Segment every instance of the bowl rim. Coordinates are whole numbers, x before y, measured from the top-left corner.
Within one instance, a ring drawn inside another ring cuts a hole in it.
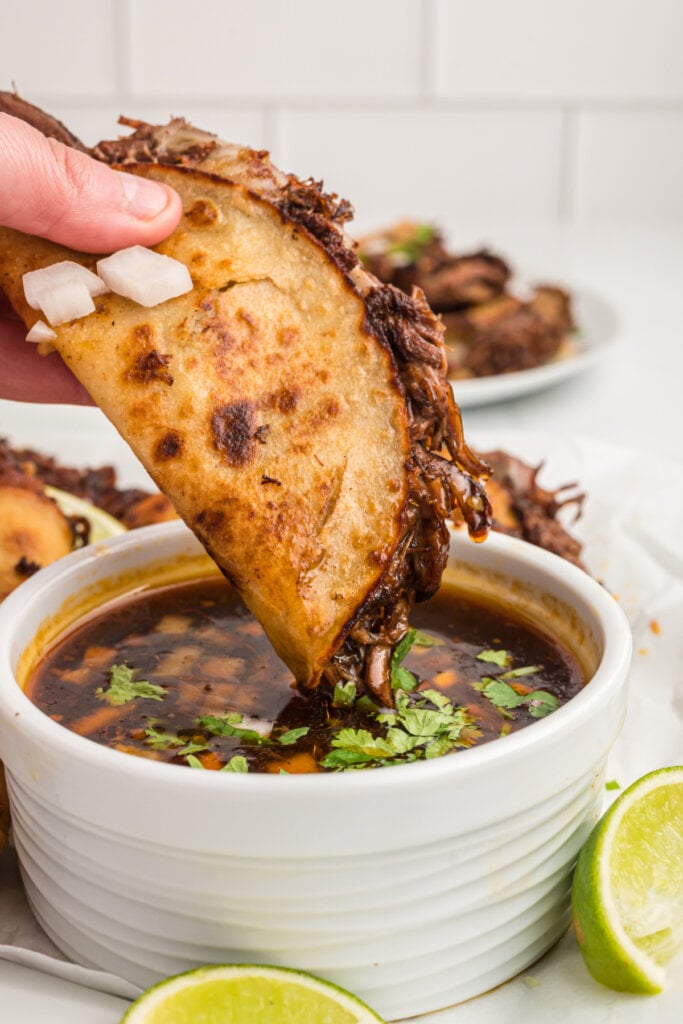
[[[485,546],[511,561],[514,568],[529,566],[577,595],[591,608],[602,635],[603,653],[595,673],[583,689],[557,711],[508,736],[427,761],[403,763],[365,771],[325,772],[283,776],[267,773],[229,773],[188,771],[186,766],[157,761],[118,751],[79,735],[50,718],[31,701],[17,681],[11,655],[14,623],[21,621],[26,609],[65,579],[82,586],[69,589],[71,594],[83,589],[83,572],[106,555],[114,576],[116,555],[137,548],[150,553],[149,561],[157,561],[155,548],[189,541],[201,553],[199,542],[180,519],[141,528],[79,549],[40,570],[11,593],[0,606],[0,744],[4,729],[19,730],[46,748],[69,757],[73,761],[116,773],[124,781],[140,777],[192,791],[213,788],[226,794],[248,788],[256,793],[295,791],[300,794],[326,787],[331,797],[338,788],[374,791],[420,779],[427,785],[445,776],[465,779],[485,765],[494,768],[552,747],[557,734],[579,728],[582,722],[608,704],[622,686],[631,660],[632,642],[629,620],[613,596],[587,573],[557,555],[515,537],[491,532]],[[463,543],[470,543],[463,531],[451,531],[451,553]],[[468,550],[475,551],[480,546],[472,544]]]

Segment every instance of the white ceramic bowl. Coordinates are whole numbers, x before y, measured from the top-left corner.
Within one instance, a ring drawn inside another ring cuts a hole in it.
[[[63,728],[33,706],[15,681],[15,669],[34,636],[68,599],[112,576],[153,563],[196,557],[199,545],[181,523],[169,523],[132,533],[73,554],[27,580],[0,608],[0,756],[6,764],[15,840],[31,907],[48,934],[74,961],[112,971],[140,985],[205,962],[266,962],[310,970],[357,993],[389,1020],[424,1013],[484,992],[528,966],[559,938],[568,924],[570,875],[574,860],[601,807],[605,760],[622,721],[631,644],[627,621],[609,594],[585,574],[547,552],[497,534],[478,547],[462,536],[453,537],[452,562],[461,569],[505,581],[513,600],[531,598],[581,645],[600,665],[584,690],[552,715],[508,737],[435,760],[359,772],[295,776],[198,772],[109,750]]]

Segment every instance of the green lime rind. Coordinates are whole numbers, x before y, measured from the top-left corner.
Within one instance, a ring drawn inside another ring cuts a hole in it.
[[[658,790],[671,786],[683,792],[683,766],[674,766],[649,773],[634,783],[620,795],[594,828],[582,849],[575,869],[572,887],[572,907],[573,925],[584,961],[590,973],[597,981],[614,990],[643,994],[656,994],[662,991],[665,982],[664,955],[658,957],[655,936],[648,951],[646,942],[634,943],[623,925],[614,892],[616,886],[610,870],[616,837],[626,815]],[[647,844],[634,852],[633,862],[642,870],[643,858],[657,859],[657,844]],[[671,936],[661,935],[661,942],[668,947],[667,955],[671,954]],[[679,816],[674,826],[683,836],[683,821]],[[663,850],[663,864],[654,867],[667,872],[666,854]],[[683,797],[678,794],[677,807],[683,807]],[[665,824],[669,829],[673,823],[669,820]]]
[[[132,1003],[121,1020],[121,1024],[215,1024],[303,1024],[386,1024],[369,1006],[347,991],[332,983],[296,969],[254,964],[224,964],[203,966],[166,979],[148,989]]]

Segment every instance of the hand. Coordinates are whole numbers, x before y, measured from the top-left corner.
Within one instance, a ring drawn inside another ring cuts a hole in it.
[[[134,244],[152,245],[166,237],[175,229],[182,212],[180,198],[174,190],[160,183],[117,171],[79,151],[45,136],[18,118],[0,112],[0,224],[85,252],[109,253]],[[62,362],[57,353],[41,358],[33,345],[24,341],[26,331],[0,291],[0,398],[23,401],[91,404],[91,398]]]

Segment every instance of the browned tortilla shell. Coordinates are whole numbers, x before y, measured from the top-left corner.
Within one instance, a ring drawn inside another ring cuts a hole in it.
[[[169,183],[182,195],[185,214],[176,232],[156,249],[186,264],[194,284],[192,292],[149,310],[113,293],[96,298],[96,313],[57,327],[55,347],[240,592],[299,681],[314,680],[344,638],[361,605],[378,582],[400,539],[407,492],[406,460],[410,450],[405,399],[391,352],[369,331],[364,301],[348,277],[310,232],[247,187],[192,168],[146,164],[133,170]],[[24,272],[70,258],[94,269],[95,258],[0,227],[0,284],[29,328],[41,316],[24,303],[22,277]]]

